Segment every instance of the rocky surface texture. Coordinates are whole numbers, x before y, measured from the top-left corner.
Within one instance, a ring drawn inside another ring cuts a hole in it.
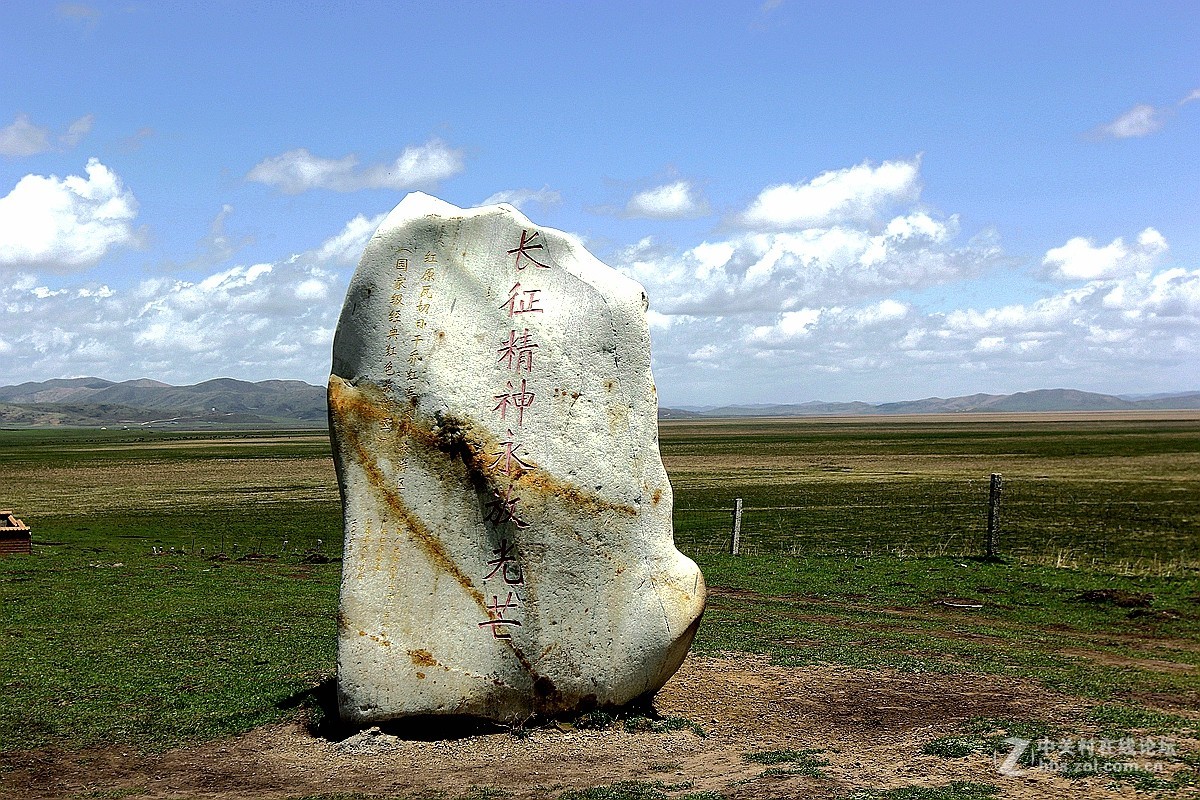
[[[505,723],[633,701],[656,692],[679,667],[704,607],[705,585],[698,568],[672,545],[672,492],[659,454],[645,294],[638,284],[603,264],[565,233],[538,227],[509,205],[464,210],[423,194],[412,194],[387,217],[369,243],[348,292],[335,339],[329,401],[331,429],[345,515],[345,548],[339,619],[338,690],[342,717],[359,724],[430,715],[469,715]]]

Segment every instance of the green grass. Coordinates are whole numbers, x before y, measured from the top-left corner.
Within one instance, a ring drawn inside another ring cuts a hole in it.
[[[1194,582],[1181,578],[1136,578],[1063,570],[1014,562],[999,563],[945,558],[794,559],[778,556],[735,557],[711,554],[700,559],[711,586],[743,592],[734,596],[713,595],[694,648],[700,652],[747,651],[769,655],[775,663],[793,666],[828,663],[911,672],[984,673],[1022,677],[1035,675],[1051,688],[1107,702],[1130,701],[1151,694],[1161,694],[1200,704],[1200,654],[1194,650],[1147,650],[1159,636],[1195,640],[1200,632],[1200,615],[1194,610],[1179,618],[1148,624],[1119,606],[1091,604],[1078,598],[1082,591],[1099,585],[1151,592],[1158,602],[1186,607],[1185,596],[1196,591]],[[943,597],[978,600],[982,609],[958,610],[937,603]],[[1141,658],[1178,663],[1183,669],[1172,671],[1135,668]],[[1106,664],[1112,658],[1129,658],[1131,665]]]
[[[566,791],[559,795],[560,800],[667,800],[668,796],[666,789],[666,785],[661,782],[624,781],[608,785]]]
[[[149,458],[187,461],[234,456],[251,458],[328,456],[330,452],[328,433],[320,429],[253,431],[190,431],[73,429],[61,430],[0,430],[0,465],[10,464],[14,466],[101,463],[105,461]]]
[[[675,490],[677,537],[687,553],[728,549],[730,514],[735,496],[744,499],[743,547],[753,552],[840,555],[891,553],[915,555],[980,553],[985,524],[989,473],[1004,473],[1001,549],[1003,553],[1080,566],[1156,571],[1200,568],[1200,423],[1194,420],[990,421],[965,422],[949,417],[916,421],[870,420],[834,423],[812,420],[747,420],[718,423],[671,422],[663,426],[663,451]]]
[[[1088,720],[1098,726],[1103,734],[1112,738],[1127,735],[1132,731],[1154,734],[1173,734],[1184,733],[1200,739],[1200,721],[1179,715],[1144,709],[1133,706],[1108,704],[1096,706],[1089,711]]]
[[[1066,730],[1059,726],[1053,726],[1041,720],[983,718],[975,718],[962,725],[962,733],[936,738],[922,746],[922,753],[949,759],[958,759],[980,754],[991,755],[997,753],[1007,752],[1011,747],[1004,742],[1007,737],[1016,737],[1035,742],[1046,739],[1055,739],[1066,734]],[[1031,748],[1024,751],[1020,763],[1028,767],[1033,764],[1037,752]]]
[[[751,591],[767,596],[796,595],[834,609],[862,601],[883,606],[944,612],[969,625],[976,621],[1012,622],[1036,626],[1068,626],[1079,630],[1135,633],[1150,630],[1163,635],[1200,636],[1200,604],[1196,603],[1200,581],[1190,576],[1125,576],[1099,572],[1066,570],[1012,560],[994,562],[958,557],[907,558],[889,557],[853,558],[763,555],[739,557],[713,553],[701,556],[706,578],[714,586]],[[1154,595],[1149,608],[1179,610],[1179,618],[1150,619],[1114,604],[1089,602],[1079,595],[1096,588]],[[980,609],[957,610],[938,603],[947,599],[983,605]]]
[[[234,733],[296,713],[297,697],[330,675],[335,652],[335,612],[340,563],[306,563],[305,553],[340,554],[340,508],[327,502],[262,503],[236,498],[239,486],[197,508],[189,485],[176,486],[160,508],[146,508],[143,481],[163,453],[143,451],[120,435],[100,439],[123,445],[100,461],[71,462],[73,472],[96,484],[120,475],[127,482],[111,487],[131,499],[126,509],[89,513],[22,515],[34,528],[34,555],[0,560],[0,683],[5,701],[0,702],[0,740],[26,743],[59,742],[84,746],[110,740],[130,741],[149,748]],[[77,431],[54,435],[30,431],[17,436],[19,447],[0,435],[0,460],[23,452],[26,462],[0,467],[17,476],[52,468],[80,446],[95,446],[97,439]],[[186,452],[191,463],[229,456],[167,449],[168,453]],[[313,445],[303,437],[284,455],[301,456]],[[153,445],[190,438],[144,435]],[[242,436],[220,446],[250,451]]]
[[[868,424],[758,423],[663,427],[663,447],[680,506],[742,495],[749,505],[821,504],[841,533],[817,527],[804,535],[826,543],[797,557],[781,553],[799,540],[786,524],[777,543],[739,559],[717,552],[728,529],[703,534],[694,552],[714,593],[694,647],[700,653],[758,652],[783,665],[831,664],[900,670],[1035,676],[1051,687],[1101,701],[1089,725],[1177,732],[1188,721],[1141,707],[1147,695],[1200,704],[1199,671],[1162,671],[1136,666],[1145,657],[1200,665],[1196,651],[1155,647],[1160,640],[1200,638],[1200,582],[1187,569],[1120,575],[1108,561],[1099,569],[1059,569],[1015,559],[992,562],[949,556],[915,558],[884,554],[878,544],[895,535],[888,509],[837,513],[839,502],[899,508],[915,498],[932,507],[953,496],[970,472],[974,492],[994,466],[1013,476],[1013,498],[1022,480],[1046,474],[1046,487],[1070,487],[1075,503],[1060,502],[1041,512],[1048,531],[1087,537],[1088,497],[1133,497],[1162,518],[1120,545],[1145,558],[1181,530],[1197,540],[1200,434],[1195,423]],[[333,675],[339,563],[307,563],[306,552],[341,553],[340,511],[324,433],[91,431],[0,431],[0,461],[5,498],[34,529],[35,555],[0,560],[0,740],[24,747],[81,746],[117,741],[152,749],[229,734],[309,712],[313,688]],[[913,548],[933,546],[951,532],[930,516],[903,530]],[[1151,596],[1147,609],[1084,601],[1080,596],[1097,588]],[[1116,667],[1064,652],[1074,649],[1131,660]],[[972,601],[982,607],[966,611],[937,604],[944,599]],[[978,525],[983,513],[975,497],[965,519]],[[835,553],[860,546],[878,554],[870,558]],[[747,542],[760,536],[749,512]],[[651,719],[655,731],[683,723]],[[685,518],[678,527],[686,551],[688,532]]]
[[[918,786],[902,787],[885,790],[859,790],[846,795],[844,800],[988,800],[999,794],[999,788],[992,785],[963,781],[959,781],[940,786]]]
[[[464,793],[450,793],[435,790],[421,791],[410,793],[381,795],[356,792],[346,793],[336,792],[293,796],[288,800],[500,800],[512,796],[509,792],[489,786],[473,786]]]
[[[693,720],[676,717],[653,718],[636,714],[625,719],[624,727],[627,732],[634,733],[643,732],[662,733],[686,730],[701,738],[706,738],[707,734],[701,725]]]
[[[120,539],[103,546],[78,526],[62,522],[56,533],[61,545],[41,547],[33,557],[0,559],[0,672],[4,691],[0,706],[0,734],[5,741],[94,743],[118,738],[153,747],[236,732],[296,714],[297,696],[331,675],[335,656],[335,613],[340,564],[307,564],[294,552],[270,560],[214,561],[196,556],[152,556],[149,539]],[[1125,652],[1124,643],[1103,644],[1097,633],[1142,630],[1121,611],[1074,601],[1080,574],[1041,567],[880,558],[857,570],[858,562],[834,559],[731,558],[723,556],[701,561],[711,584],[718,588],[770,590],[768,598],[713,596],[694,647],[700,654],[736,650],[761,653],[786,666],[827,663],[907,671],[1038,676],[1049,686],[1106,702],[1093,713],[1097,723],[1178,731],[1185,718],[1139,709],[1136,699],[1149,693],[1200,698],[1200,676],[1117,668],[1057,653],[1066,647]],[[995,607],[922,619],[896,616],[894,607],[935,611],[929,599],[946,593],[960,595],[977,580],[1003,585],[1001,569],[1037,578],[1025,596],[1037,609]],[[129,529],[168,538],[187,518],[126,518]],[[678,728],[683,722],[635,717],[620,720],[627,727],[657,731]],[[1195,636],[1194,620],[1164,623],[1167,636]],[[1168,579],[1138,579],[1161,596],[1174,590]],[[1195,661],[1196,653],[1170,652],[1154,655]],[[995,638],[980,640],[945,637],[973,632]],[[319,516],[315,509],[296,509],[311,519]],[[1050,621],[1075,627],[1046,629]],[[267,514],[264,524],[285,524]],[[804,598],[801,607],[787,597]]]
[[[563,800],[724,800],[724,795],[717,792],[707,791],[676,793],[688,787],[665,784],[661,782],[625,781],[617,783],[563,792],[558,797]]]
[[[623,781],[612,784],[566,791],[558,795],[561,800],[724,800],[724,795],[711,791],[688,792],[692,787],[690,783],[678,784],[666,784],[660,781],[647,782],[643,781]]]
[[[1102,778],[1113,784],[1127,783],[1142,791],[1177,789],[1197,785],[1197,755],[1182,750],[1170,755],[1140,755],[1135,748],[1125,754],[1119,751],[1121,740],[1134,744],[1151,732],[1171,742],[1176,735],[1195,735],[1195,722],[1174,716],[1125,707],[1097,706],[1069,725],[1052,725],[1040,720],[977,718],[964,724],[960,733],[931,740],[922,747],[923,753],[949,759],[965,758],[980,755],[1005,755],[1012,749],[1007,737],[1018,737],[1032,743],[1022,753],[1019,764],[1024,768],[1046,769],[1072,779]],[[1109,748],[1111,753],[1096,747],[1097,742]],[[1062,742],[1070,743],[1067,751],[1061,751]],[[1091,749],[1087,753],[1080,749],[1085,742]],[[1048,753],[1039,749],[1043,742],[1049,747]]]
[[[270,562],[216,562],[194,557],[151,556],[145,549],[127,544],[114,550],[65,544],[29,558],[0,560],[0,637],[4,644],[0,659],[5,701],[0,707],[0,739],[34,744],[43,741],[93,743],[109,740],[130,740],[152,747],[234,733],[283,717],[291,696],[304,692],[329,674],[335,654],[335,619],[339,564],[307,565],[294,556]]]
[[[794,775],[817,778],[825,777],[822,768],[830,765],[829,761],[818,756],[823,751],[814,749],[796,750],[777,750],[759,751],[743,754],[743,760],[770,766],[771,768],[763,772],[759,777],[784,777]]]
[[[979,752],[990,752],[993,748],[989,747],[989,743],[981,738],[965,736],[946,736],[930,741],[923,746],[921,752],[928,755],[932,755],[950,759],[964,758]]]

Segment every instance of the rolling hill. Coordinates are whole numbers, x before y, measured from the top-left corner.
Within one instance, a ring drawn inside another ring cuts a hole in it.
[[[1017,413],[1137,410],[1200,409],[1200,391],[1133,399],[1069,389],[1049,389],[1003,395],[979,394],[947,398],[934,397],[908,401],[871,404],[860,402],[827,403],[817,402],[789,405],[762,405],[730,406],[687,412],[690,417],[880,415],[979,413]]]
[[[0,387],[0,426],[13,427],[212,427],[325,427],[326,419],[326,388],[295,380],[242,381],[223,377],[188,386],[175,386],[149,379],[116,382],[89,377],[32,382]],[[734,417],[935,414],[994,412],[1029,413],[1044,412],[1200,409],[1200,392],[1133,398],[1053,388],[1005,395],[984,394],[872,404],[861,402],[735,405],[714,408],[660,409],[661,419],[693,419]]]
[[[323,427],[326,423],[326,388],[292,380],[270,380],[253,383],[222,377],[189,386],[175,386],[147,379],[113,382],[97,378],[62,379],[0,387],[0,424],[27,426],[134,426],[182,425],[187,426],[234,425]]]

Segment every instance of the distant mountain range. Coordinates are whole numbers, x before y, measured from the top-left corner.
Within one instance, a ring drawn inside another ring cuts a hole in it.
[[[255,427],[320,427],[326,425],[326,388],[294,380],[270,380],[253,383],[226,378],[216,379],[189,386],[173,386],[146,378],[117,383],[97,378],[76,378],[0,387],[0,426],[40,427],[53,426],[163,427],[171,425],[183,427],[224,426]]]
[[[948,398],[933,397],[917,400],[872,404],[861,402],[811,402],[781,405],[739,405],[687,410],[664,409],[659,413],[661,418],[683,418],[773,416],[793,417],[804,416],[893,415],[971,413],[1011,413],[1140,410],[1177,410],[1200,409],[1200,391],[1144,397],[1139,399],[1067,389],[1048,389],[1002,395],[980,394]]]
[[[326,425],[326,388],[294,380],[271,380],[252,383],[223,377],[189,386],[173,386],[149,379],[115,382],[97,378],[76,378],[0,387],[0,427],[288,427],[322,427]],[[1200,409],[1200,391],[1142,397],[1123,397],[1065,389],[1051,389],[1000,395],[985,394],[874,404],[860,402],[763,405],[733,405],[714,408],[660,409],[660,419],[682,419],[775,416],[787,417],[865,415],[938,414],[993,412],[1043,412]]]

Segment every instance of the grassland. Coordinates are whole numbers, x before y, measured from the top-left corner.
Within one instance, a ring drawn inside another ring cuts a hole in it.
[[[700,653],[749,652],[779,665],[826,665],[948,675],[1035,678],[1050,689],[1088,700],[1100,721],[1189,731],[1200,703],[1200,586],[1195,569],[1200,518],[1200,419],[785,421],[665,424],[661,442],[680,508],[704,510],[678,518],[680,542],[703,566],[713,594],[694,649]],[[239,732],[294,715],[317,701],[312,689],[333,673],[338,563],[324,560],[340,553],[340,510],[326,436],[314,432],[260,433],[0,432],[0,505],[14,507],[35,530],[35,555],[0,560],[0,740],[7,751],[41,746],[86,747],[115,741],[150,750]],[[1010,552],[1035,556],[990,562],[962,556],[978,547],[989,472],[1003,472],[1009,480],[1005,529]],[[747,556],[724,555],[731,498],[745,498]],[[1061,569],[1044,561],[1055,549],[1075,553]]]
[[[1200,420],[1193,413],[1136,419],[1084,414],[1057,416],[916,417],[900,419],[776,420],[669,422],[662,426],[663,452],[675,491],[677,541],[694,552],[728,548],[729,512],[736,496],[744,500],[743,545],[749,552],[807,554],[971,555],[981,552],[990,473],[1004,474],[1001,551],[1044,563],[1160,571],[1200,566]]]

